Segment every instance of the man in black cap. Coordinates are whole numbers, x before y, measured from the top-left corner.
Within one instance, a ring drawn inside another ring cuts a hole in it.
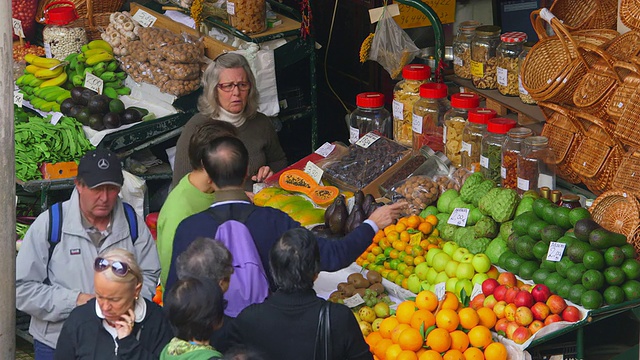
[[[118,196],[123,182],[122,168],[119,160],[111,151],[99,149],[87,152],[80,161],[74,190],[69,201],[55,204],[47,211],[38,216],[27,232],[16,261],[16,305],[18,309],[31,315],[30,332],[34,339],[35,359],[53,359],[56,343],[64,321],[75,307],[83,304],[95,296],[93,283],[94,261],[98,255],[113,248],[123,248],[134,254],[143,272],[143,285],[142,296],[152,299],[160,272],[160,265],[155,243],[142,218],[136,215],[131,206],[121,201]],[[98,293],[99,301],[110,301],[116,306],[119,299],[106,297]]]

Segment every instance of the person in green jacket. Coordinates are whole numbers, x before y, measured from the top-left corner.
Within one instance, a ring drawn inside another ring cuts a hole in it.
[[[213,203],[215,198],[212,184],[200,160],[206,146],[213,140],[222,136],[236,136],[236,130],[234,126],[226,122],[213,120],[198,127],[191,138],[188,149],[189,160],[192,170],[182,178],[176,187],[171,190],[161,209],[158,217],[157,232],[157,240],[156,244],[160,260],[161,270],[160,278],[163,289],[167,278],[172,256],[173,242],[176,229],[181,221],[190,216],[205,210]]]
[[[172,326],[176,335],[165,347],[160,356],[160,360],[198,360],[221,359],[223,355],[209,344],[209,340],[215,330],[219,329],[223,323],[224,307],[223,292],[219,285],[209,279],[195,278],[186,278],[178,281],[169,290],[164,299],[164,311]]]

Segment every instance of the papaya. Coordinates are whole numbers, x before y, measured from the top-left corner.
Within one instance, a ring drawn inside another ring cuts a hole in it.
[[[293,192],[298,192],[309,195],[314,189],[318,187],[318,183],[309,175],[303,171],[295,169],[291,169],[284,172],[280,175],[279,180],[279,184],[282,189]]]
[[[268,187],[263,189],[254,195],[253,201],[255,205],[260,206],[264,206],[267,201],[272,197],[276,195],[283,194],[285,195],[289,193],[281,188],[275,187]]]
[[[290,196],[294,199],[291,199],[279,209],[284,212],[291,216],[295,213],[303,210],[308,209],[314,208],[313,204],[301,197],[295,196]]]
[[[279,209],[281,208],[289,202],[291,197],[293,197],[293,195],[280,194],[272,196],[269,200],[267,200],[264,205],[266,207],[270,207]]]
[[[331,204],[336,198],[339,194],[339,189],[333,186],[319,186],[312,190],[312,191],[309,195],[313,202],[320,206],[327,206]]]
[[[308,226],[316,224],[324,223],[324,214],[325,210],[317,208],[308,208],[294,213],[292,216],[294,220],[298,221],[303,226]]]

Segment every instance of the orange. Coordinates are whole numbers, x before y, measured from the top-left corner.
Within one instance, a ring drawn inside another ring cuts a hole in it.
[[[374,235],[373,241],[374,243],[378,243],[380,240],[381,239],[385,237],[385,235],[384,231],[380,230]]]
[[[417,265],[426,261],[425,257],[421,255],[414,257],[414,265],[417,266]]]
[[[456,295],[452,292],[447,291],[443,300],[441,300],[442,305],[440,309],[450,309],[457,310],[459,305],[459,301]]]
[[[421,240],[419,246],[424,249],[427,250],[429,245],[430,245],[430,244],[429,240],[425,239],[423,240]]]
[[[394,248],[389,252],[389,257],[392,259],[397,259],[399,255],[399,250],[398,250]]]
[[[380,324],[379,330],[380,334],[383,338],[390,339],[391,337],[391,333],[393,330],[399,323],[396,317],[388,317],[383,320]]]
[[[417,229],[421,232],[426,235],[428,235],[433,231],[433,227],[434,225],[427,221],[425,221],[420,224]]]
[[[378,255],[384,252],[383,251],[379,246],[375,246],[371,249],[371,253],[375,254],[373,255]]]
[[[385,354],[385,360],[397,360],[398,355],[403,351],[400,346],[401,345],[396,344],[392,344],[394,345],[389,346],[386,351]]]
[[[450,332],[454,331],[459,326],[460,320],[458,315],[455,310],[449,309],[442,309],[436,313],[436,323],[438,328],[444,329]]]
[[[412,274],[414,273],[414,266],[407,266],[405,270],[403,271],[403,275],[407,278]]]
[[[418,245],[414,245],[412,249],[412,256],[413,254],[414,258],[420,256],[424,256],[425,252],[423,248]]]
[[[407,220],[407,226],[414,229],[418,229],[418,226],[422,223],[422,219],[417,215],[411,215]]]
[[[395,226],[395,231],[399,233],[406,230],[407,227],[405,223],[399,221]]]
[[[460,351],[463,352],[468,348],[469,344],[469,340],[467,334],[465,333],[461,330],[456,330],[450,333],[451,339],[451,349],[455,349]]]
[[[447,351],[443,357],[443,360],[465,360],[465,358],[462,352],[458,350],[454,349],[451,349]]]
[[[432,236],[437,237],[439,236],[439,231],[436,227],[436,229],[434,229],[431,233]]]
[[[379,341],[383,339],[383,338],[379,331],[373,331],[375,332],[371,332],[365,339],[365,341],[369,346],[371,351],[373,348]]]
[[[437,352],[433,350],[428,350],[424,352],[423,352],[418,359],[419,360],[442,360],[442,356]]]
[[[412,351],[408,350],[403,350],[398,356],[396,359],[397,360],[418,360],[418,357],[416,353]]]
[[[460,321],[460,325],[465,329],[469,330],[478,325],[480,320],[478,315],[476,311],[472,308],[467,307],[460,310],[458,314]]]
[[[451,338],[449,333],[446,329],[436,328],[431,331],[428,335],[426,341],[426,345],[437,352],[440,353],[447,351],[451,345]]]
[[[402,281],[401,285],[404,289],[408,289],[408,277],[405,277]]]
[[[496,323],[497,319],[497,317],[495,313],[492,309],[484,307],[482,307],[477,310],[476,311],[479,317],[480,321],[479,320],[479,325],[482,325],[490,329],[494,327]]]
[[[410,325],[406,324],[400,324],[396,326],[392,332],[391,339],[394,342],[392,343],[397,343],[399,342],[399,338],[401,334],[403,331],[408,329],[411,328]]]
[[[406,255],[404,261],[407,265],[414,265],[414,257],[411,255]]]
[[[371,263],[374,263],[376,260],[376,255],[372,254],[373,253],[368,253],[366,259],[368,261]]]
[[[386,350],[394,343],[389,339],[381,339],[374,347],[373,353],[379,358],[383,360],[385,360]]]
[[[391,241],[385,237],[381,239],[380,238],[379,245],[382,248],[386,248],[391,246]]]
[[[468,360],[484,360],[485,358],[482,350],[479,349],[474,347],[469,347],[464,353],[465,359]]]
[[[399,251],[403,251],[405,248],[405,243],[401,240],[395,240],[392,245],[395,250]]]
[[[483,349],[487,346],[492,342],[491,332],[486,326],[478,325],[470,330],[468,334],[470,344],[475,347]]]
[[[496,342],[489,344],[486,348],[484,352],[485,359],[490,360],[507,360],[507,352],[506,348],[503,344]]]
[[[416,310],[416,305],[414,301],[408,300],[399,304],[396,311],[396,316],[399,322],[403,324],[408,324],[411,322],[411,318]]]
[[[403,331],[400,335],[398,339],[398,343],[403,350],[410,350],[415,352],[421,348],[424,342],[422,335],[421,336],[420,331],[413,328],[410,328]]]
[[[438,305],[438,300],[435,294],[428,290],[423,290],[417,294],[415,301],[417,308],[423,310],[428,310],[432,312],[435,311]]]
[[[391,231],[395,231],[395,224],[391,224],[389,225],[383,229],[384,235],[387,236],[388,236]]]
[[[408,243],[410,239],[410,234],[405,230],[400,233],[400,240],[406,243]]]
[[[398,232],[394,230],[387,234],[387,239],[389,242],[393,242],[399,240],[400,238],[399,232]]]
[[[420,330],[422,325],[425,330],[435,324],[436,319],[432,312],[428,310],[422,309],[418,309],[420,310],[415,311],[411,319],[410,323],[411,327],[415,329]]]
[[[434,226],[436,226],[438,224],[438,220],[436,216],[432,214],[430,215],[429,215],[425,218],[425,222],[427,222]]]
[[[356,263],[357,265],[362,266],[363,262],[363,259],[359,257],[359,258],[356,259]]]

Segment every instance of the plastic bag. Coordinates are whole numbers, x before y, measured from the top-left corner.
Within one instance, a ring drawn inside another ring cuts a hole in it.
[[[452,177],[453,173],[452,171],[450,174],[443,174],[434,176],[433,180],[438,186],[440,194],[444,192],[449,189],[459,190],[460,186],[458,182]]]
[[[123,171],[124,181],[123,185],[121,189],[120,196],[123,200],[131,205],[139,216],[144,217],[144,203],[146,188],[146,182],[141,178],[126,171]]]
[[[420,51],[411,39],[406,33],[393,19],[385,8],[384,13],[377,26],[369,54],[369,59],[378,62],[390,75],[392,79],[397,79],[401,73],[404,66],[412,61]]]
[[[416,176],[412,176],[407,179],[402,181],[395,186],[393,190],[393,200],[394,202],[404,198],[408,204],[407,215],[413,214],[417,215],[425,208],[433,203],[437,198],[439,194],[439,188],[437,184],[427,176],[418,175]]]

